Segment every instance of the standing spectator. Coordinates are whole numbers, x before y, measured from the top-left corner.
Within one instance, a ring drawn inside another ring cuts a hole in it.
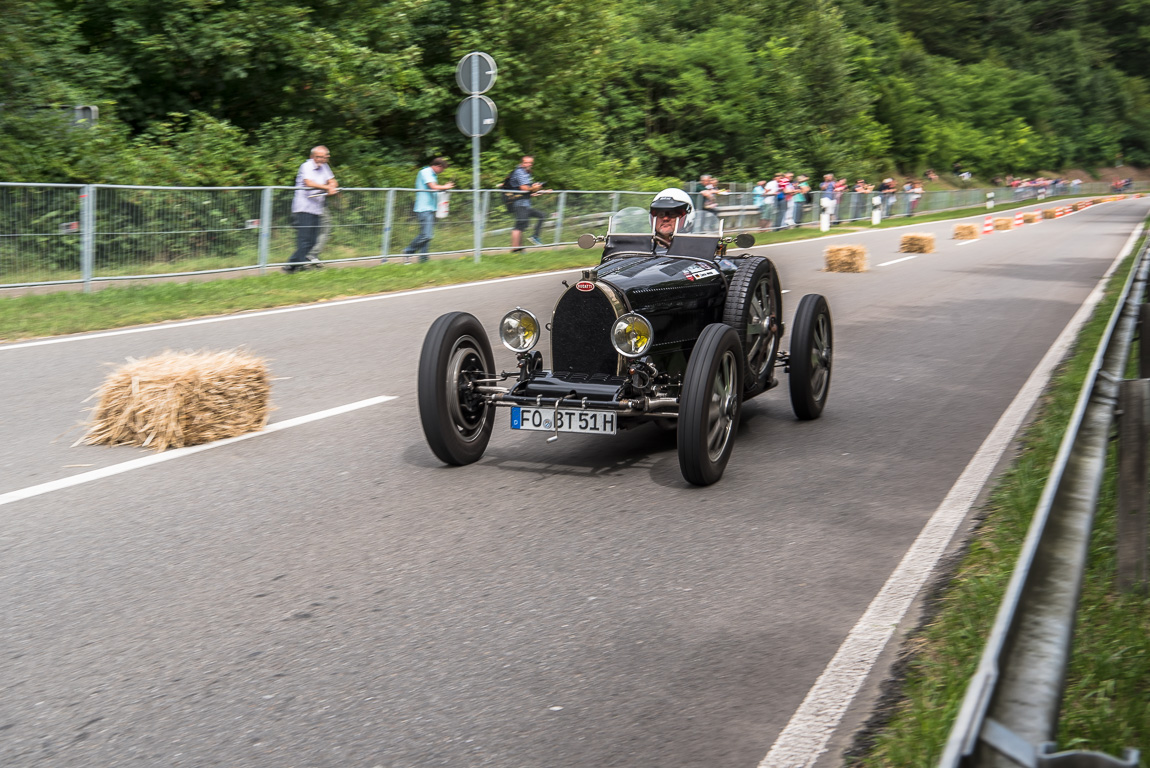
[[[788,173],[781,173],[776,175],[778,184],[775,202],[776,206],[775,211],[775,217],[774,230],[780,230],[788,226],[787,220],[789,216],[790,209],[788,204],[793,187]]]
[[[835,193],[836,181],[833,173],[827,173],[819,186],[821,192],[820,201],[820,205],[823,212],[827,213],[830,219],[834,219],[836,212],[836,200]]]
[[[907,215],[913,216],[924,192],[924,188],[922,182],[917,180],[912,183],[910,191],[909,214]]]
[[[310,264],[320,266],[319,260],[309,255],[318,238],[326,197],[338,194],[338,186],[334,174],[329,165],[330,155],[329,149],[322,145],[311,148],[310,159],[301,164],[295,180],[295,189],[291,209],[293,226],[296,231],[297,248],[282,271],[290,274]]]
[[[765,179],[756,182],[752,190],[752,205],[758,210],[760,221],[760,229],[763,225],[763,221],[765,218],[763,214],[764,201],[767,194],[766,187],[767,183]]]
[[[897,188],[892,178],[884,178],[877,191],[882,198],[883,204],[883,218],[889,218],[897,197]]]
[[[449,190],[455,186],[454,182],[438,183],[438,175],[450,164],[446,157],[436,157],[425,167],[418,172],[415,184],[416,192],[413,210],[419,223],[419,233],[401,253],[406,254],[418,254],[420,263],[428,260],[429,245],[432,239],[437,201],[436,192]]]
[[[510,176],[510,187],[520,190],[520,195],[511,203],[511,210],[515,220],[511,233],[512,253],[522,252],[521,241],[523,232],[532,218],[536,219],[534,234],[528,238],[533,245],[542,245],[541,232],[545,217],[542,212],[532,207],[530,198],[545,191],[541,182],[534,182],[531,172],[534,164],[533,156],[524,156]]]
[[[776,174],[773,178],[766,182],[763,203],[760,209],[760,214],[761,218],[760,225],[762,229],[772,229],[781,174]]]
[[[704,214],[701,224],[703,231],[717,231],[719,226],[718,197],[720,193],[725,194],[725,191],[720,192],[717,180],[709,174],[703,174],[700,178],[700,193],[701,201],[700,208]]]
[[[834,192],[834,201],[835,199],[834,215],[832,216],[833,224],[837,225],[841,223],[842,200],[846,193],[848,185],[846,179],[839,179],[835,181]]]
[[[869,194],[873,190],[873,186],[868,184],[865,180],[860,178],[856,182],[853,188],[854,193],[851,220],[858,220],[866,217],[866,207]]]
[[[811,187],[808,182],[808,176],[801,175],[797,177],[794,194],[792,198],[794,226],[801,226],[805,209],[805,205],[810,201]]]

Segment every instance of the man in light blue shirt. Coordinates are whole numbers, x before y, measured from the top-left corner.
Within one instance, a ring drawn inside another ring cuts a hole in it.
[[[311,150],[310,159],[301,164],[295,180],[295,189],[291,209],[293,226],[296,231],[297,248],[284,268],[284,272],[291,273],[303,268],[310,263],[320,266],[317,259],[309,258],[309,254],[318,239],[326,196],[338,194],[338,186],[329,165],[330,153],[325,146],[317,146]]]
[[[401,253],[406,254],[418,254],[420,263],[428,260],[429,245],[432,237],[437,201],[437,192],[451,189],[456,185],[452,182],[438,184],[438,174],[448,166],[449,162],[446,157],[435,157],[430,164],[419,171],[415,184],[416,192],[413,210],[419,223],[420,229],[419,233]]]

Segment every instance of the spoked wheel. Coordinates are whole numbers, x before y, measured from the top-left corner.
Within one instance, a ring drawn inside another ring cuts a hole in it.
[[[826,402],[832,372],[833,334],[831,316],[826,299],[822,295],[808,294],[803,297],[797,310],[792,331],[789,364],[789,384],[792,407],[797,419],[810,420],[820,417]]]
[[[781,290],[776,272],[770,260],[764,257],[750,257],[741,265],[731,281],[724,309],[723,322],[736,330],[745,355],[745,376],[742,394],[745,400],[764,391],[769,387],[779,346],[779,333],[782,310]]]
[[[423,430],[428,443],[435,455],[446,464],[463,465],[477,461],[485,451],[492,432],[495,408],[474,388],[478,380],[490,377],[494,367],[493,355],[487,336],[478,320],[469,313],[453,312],[439,317],[429,329],[422,348],[418,376],[418,403]]]
[[[730,456],[738,423],[743,385],[743,353],[736,330],[725,324],[715,323],[704,328],[689,359],[683,383],[678,424],[678,454],[681,471],[687,482],[702,486],[709,485],[720,479]]]

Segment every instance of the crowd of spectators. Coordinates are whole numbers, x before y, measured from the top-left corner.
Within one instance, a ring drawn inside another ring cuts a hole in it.
[[[924,193],[923,181],[908,178],[900,187],[893,178],[884,178],[878,185],[859,178],[852,184],[847,178],[837,178],[832,172],[824,175],[815,192],[807,176],[782,171],[771,178],[758,181],[753,188],[751,202],[759,211],[761,228],[769,230],[787,229],[800,226],[809,213],[816,220],[821,213],[827,213],[832,224],[869,217],[875,196],[879,196],[884,218],[895,215],[913,216]],[[925,177],[937,180],[938,176],[929,170]]]
[[[771,178],[757,181],[752,190],[750,203],[759,211],[759,228],[772,231],[797,227],[809,218],[817,221],[820,213],[828,213],[832,224],[869,218],[875,205],[879,207],[883,218],[895,216],[914,216],[925,193],[924,183],[939,181],[940,177],[933,169],[927,169],[921,178],[906,178],[901,183],[889,176],[874,184],[861,178],[852,183],[847,179],[828,173],[813,191],[808,177],[790,172],[779,172]],[[993,186],[1009,190],[1009,198],[1015,201],[1078,194],[1083,182],[1078,178],[1021,177],[1007,176],[992,179]],[[706,176],[707,204],[711,211],[717,210],[714,191],[718,184],[712,176]],[[1110,187],[1116,193],[1128,192],[1133,186],[1133,178],[1115,180]],[[971,175],[956,162],[953,169],[957,179],[970,179]],[[1000,200],[1006,196],[998,192]]]

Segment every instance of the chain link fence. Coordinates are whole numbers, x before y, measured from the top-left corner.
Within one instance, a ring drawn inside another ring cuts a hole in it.
[[[246,187],[204,188],[0,183],[0,289],[33,286],[80,284],[88,291],[94,283],[226,272],[265,273],[286,264],[297,246],[291,221],[292,187]],[[321,234],[314,253],[323,263],[405,261],[418,257],[404,252],[420,232],[420,222],[413,210],[416,189],[347,188],[326,199]],[[1109,184],[1099,182],[1041,190],[1037,188],[967,189],[884,195],[848,192],[835,197],[830,219],[839,223],[869,221],[877,206],[884,217],[913,215],[985,205],[990,194],[997,203],[1057,195],[1092,196],[1114,193]],[[439,193],[430,256],[447,257],[473,252],[475,223],[479,219],[482,251],[507,251],[516,217],[499,190],[481,190],[477,197],[470,189]],[[567,190],[535,195],[529,202],[543,217],[530,219],[522,245],[529,247],[539,221],[539,241],[546,246],[573,244],[581,233],[604,234],[611,214],[628,207],[647,208],[652,192]],[[752,231],[794,226],[819,226],[822,194],[816,190],[805,200],[778,201],[754,195],[747,184],[719,196],[717,209],[704,211],[698,198],[696,230]],[[1131,191],[1144,191],[1149,185],[1140,181]]]

